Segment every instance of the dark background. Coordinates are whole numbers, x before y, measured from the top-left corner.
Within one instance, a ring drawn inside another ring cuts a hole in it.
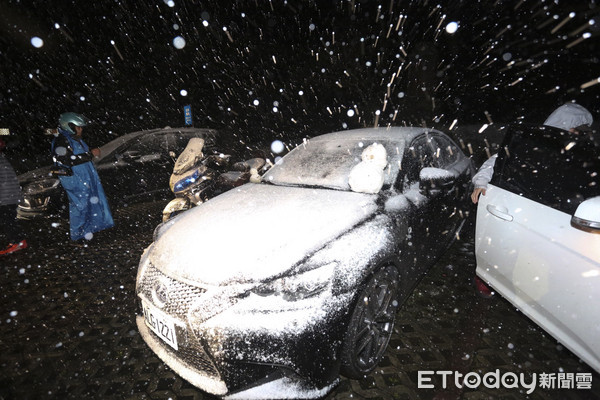
[[[50,138],[43,134],[45,128],[56,128],[59,113],[70,111],[83,113],[95,122],[86,131],[86,141],[93,146],[134,130],[184,125],[183,106],[191,103],[194,127],[222,128],[231,141],[253,147],[266,147],[277,138],[291,146],[301,139],[337,130],[376,125],[421,125],[446,129],[457,119],[457,127],[524,120],[541,123],[556,106],[574,99],[600,118],[600,84],[581,86],[600,77],[599,42],[600,8],[595,0],[563,1],[429,1],[425,0],[251,1],[118,1],[64,1],[0,0],[0,126],[11,129],[10,143],[18,169],[47,158]],[[178,50],[172,42],[177,35],[185,38],[186,46]],[[458,22],[459,29],[452,35],[444,29],[449,22]],[[38,48],[32,45],[32,37],[42,38],[44,45]],[[592,36],[579,43],[585,32]]]

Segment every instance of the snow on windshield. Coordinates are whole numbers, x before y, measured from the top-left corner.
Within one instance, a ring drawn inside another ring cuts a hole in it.
[[[347,139],[343,138],[309,140],[299,146],[283,158],[265,175],[264,180],[277,185],[296,185],[321,187],[345,190],[350,190],[349,178],[352,171],[362,160],[362,155],[366,148],[375,144],[379,144],[384,146],[388,156],[388,165],[384,172],[384,184],[390,184],[397,174],[404,148],[404,141],[400,138],[393,141]]]

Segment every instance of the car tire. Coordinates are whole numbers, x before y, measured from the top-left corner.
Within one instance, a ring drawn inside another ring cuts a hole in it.
[[[398,270],[393,266],[385,266],[377,271],[369,278],[358,296],[353,310],[345,337],[341,355],[341,373],[345,376],[352,379],[359,379],[372,371],[382,359],[393,331],[396,313],[398,308],[399,276]]]

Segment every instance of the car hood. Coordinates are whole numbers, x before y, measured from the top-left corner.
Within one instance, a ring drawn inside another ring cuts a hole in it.
[[[157,268],[169,276],[202,285],[219,285],[258,282],[284,273],[297,263],[322,247],[327,243],[375,213],[377,208],[375,195],[333,190],[278,186],[250,183],[225,193],[185,213],[166,225],[149,251],[149,261]]]

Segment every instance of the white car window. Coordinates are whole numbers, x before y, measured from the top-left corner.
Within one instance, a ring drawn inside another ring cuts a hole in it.
[[[497,186],[568,214],[572,214],[583,200],[600,195],[600,184],[598,184],[600,173],[599,160],[600,154],[588,136],[548,127],[530,127],[525,126],[512,129],[509,133],[506,142],[511,151],[500,151],[492,182]]]

